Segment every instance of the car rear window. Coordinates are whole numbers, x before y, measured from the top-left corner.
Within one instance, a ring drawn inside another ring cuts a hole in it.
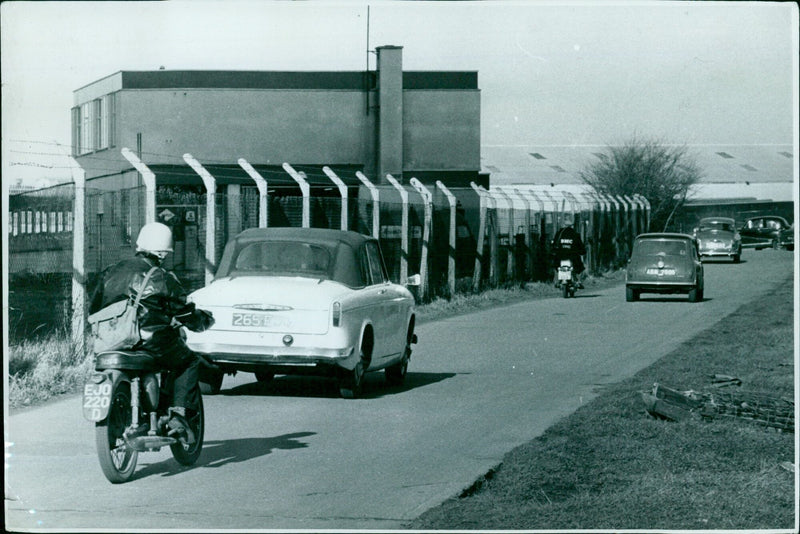
[[[727,231],[731,232],[734,231],[734,225],[730,223],[724,222],[714,222],[712,223],[703,223],[700,227],[701,230],[718,230]]]
[[[321,245],[288,241],[263,241],[249,244],[240,249],[233,263],[232,272],[236,274],[285,274],[307,276],[318,278],[328,278],[331,265],[331,251]]]
[[[683,256],[687,255],[687,242],[684,240],[670,239],[644,239],[636,242],[634,253],[641,255],[666,255]]]

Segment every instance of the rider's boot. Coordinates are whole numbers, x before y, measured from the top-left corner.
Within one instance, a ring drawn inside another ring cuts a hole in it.
[[[170,430],[167,435],[177,434],[179,436],[184,436],[187,443],[191,445],[191,444],[195,443],[195,435],[185,417],[185,407],[169,407],[170,418],[167,425]]]

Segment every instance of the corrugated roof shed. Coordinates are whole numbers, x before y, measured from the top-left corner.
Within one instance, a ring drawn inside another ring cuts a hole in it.
[[[482,171],[490,174],[490,184],[495,185],[528,184],[543,185],[580,184],[579,172],[595,160],[598,154],[606,152],[606,145],[580,145],[576,146],[560,145],[503,146],[495,145],[483,145],[481,156]],[[795,162],[792,145],[689,145],[688,149],[704,173],[702,183],[750,183],[793,182]]]

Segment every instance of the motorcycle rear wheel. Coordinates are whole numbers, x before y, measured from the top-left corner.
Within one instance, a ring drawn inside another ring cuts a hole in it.
[[[201,453],[203,444],[204,430],[204,412],[202,396],[198,396],[198,411],[190,415],[188,412],[186,418],[190,425],[195,435],[195,442],[190,445],[179,442],[170,445],[171,452],[176,461],[183,465],[189,466],[195,464]]]
[[[138,452],[127,447],[123,438],[124,431],[131,423],[131,403],[130,394],[127,383],[122,383],[113,393],[111,404],[107,418],[103,421],[96,423],[95,434],[98,457],[102,471],[108,480],[114,484],[127,482],[133,475],[138,459]]]

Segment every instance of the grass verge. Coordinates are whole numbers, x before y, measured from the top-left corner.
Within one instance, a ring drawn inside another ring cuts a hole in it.
[[[85,357],[82,351],[77,349],[66,333],[60,332],[39,340],[27,340],[9,347],[9,367],[8,380],[9,408],[15,409],[40,404],[59,395],[78,392],[91,370],[91,357]]]
[[[450,499],[407,525],[413,530],[501,530],[612,529],[651,530],[738,529],[793,529],[795,524],[795,474],[789,470],[795,459],[794,434],[757,426],[737,418],[673,422],[655,419],[646,413],[639,392],[650,389],[654,381],[679,390],[713,391],[709,375],[726,373],[742,380],[741,390],[794,399],[793,288],[791,282],[741,309],[626,381],[608,387],[599,397],[545,431],[542,436],[510,452],[499,467],[462,496]]]

